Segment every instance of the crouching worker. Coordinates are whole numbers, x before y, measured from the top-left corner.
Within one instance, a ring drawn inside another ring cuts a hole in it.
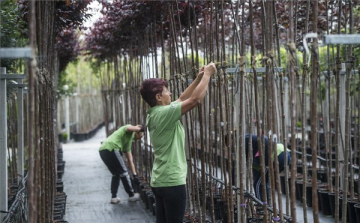
[[[253,160],[253,183],[254,187],[255,195],[259,200],[263,201],[262,190],[261,172],[260,163],[260,155],[257,135],[252,135],[251,138],[252,138]],[[285,149],[283,144],[277,143],[275,149],[273,153],[272,161],[274,161],[275,155],[276,154],[278,160],[279,166],[279,174],[285,169]],[[268,156],[269,158],[268,151],[268,138],[264,135],[263,148],[263,153],[265,156],[265,176],[266,182],[265,187],[266,185],[267,198],[269,193],[269,169],[268,164],[269,166]],[[246,135],[245,137],[246,143],[246,154],[248,157],[249,149],[249,143],[250,135]],[[291,164],[290,163],[290,152],[288,149],[286,154],[287,158],[287,165]]]
[[[124,161],[122,155],[125,154],[129,162],[130,168],[135,179],[136,175],[135,165],[134,165],[131,151],[132,141],[139,139],[143,136],[143,130],[141,125],[125,125],[114,132],[103,142],[99,150],[100,156],[103,161],[108,168],[112,175],[111,184],[111,204],[115,204],[120,202],[120,198],[117,197],[118,188],[121,180],[123,184],[125,190],[129,197],[128,201],[135,201],[140,200],[140,196],[138,193],[134,193],[134,190],[132,186],[131,179]]]

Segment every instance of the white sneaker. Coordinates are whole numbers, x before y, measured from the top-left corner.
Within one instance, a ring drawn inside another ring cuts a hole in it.
[[[120,202],[121,201],[120,198],[116,197],[117,198],[111,198],[111,202],[109,203],[113,204],[116,204]]]
[[[138,193],[134,193],[134,196],[130,197],[129,198],[130,203],[131,202],[138,201],[140,200],[140,194]]]

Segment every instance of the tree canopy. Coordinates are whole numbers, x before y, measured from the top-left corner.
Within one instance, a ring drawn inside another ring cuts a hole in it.
[[[87,53],[93,57],[103,60],[121,54],[136,55],[140,55],[144,52],[139,51],[142,42],[146,41],[145,34],[155,35],[156,45],[149,44],[149,49],[151,52],[153,47],[161,46],[161,41],[167,41],[171,32],[175,32],[177,36],[187,37],[189,28],[197,27],[200,31],[200,25],[215,26],[214,19],[221,20],[221,15],[223,15],[225,25],[224,30],[226,41],[230,41],[230,37],[235,35],[233,27],[237,24],[233,23],[235,14],[239,30],[244,23],[246,33],[241,33],[244,37],[245,44],[249,45],[250,35],[248,31],[250,29],[249,14],[249,3],[245,2],[243,15],[238,1],[198,1],[129,1],[131,0],[119,1],[118,0],[111,2],[102,2],[103,8],[101,12],[103,16],[94,26],[86,36],[86,47]],[[319,34],[332,33],[337,33],[337,26],[339,22],[339,12],[338,1],[320,1],[319,4],[318,26]],[[294,5],[295,14],[293,19],[295,22],[295,42],[298,46],[302,45],[302,39],[305,31],[305,27],[308,26],[308,31],[312,32],[313,24],[309,18],[313,12],[312,1],[297,1]],[[280,43],[285,44],[287,41],[287,30],[289,27],[289,11],[287,3],[282,1],[274,1],[276,18],[279,35]],[[264,10],[262,6],[262,1],[254,1],[254,8],[253,21],[255,40],[255,44],[258,49],[263,48],[263,20]],[[343,7],[341,8],[343,17],[341,18],[342,28],[348,22],[348,18],[350,7],[348,7],[349,1],[342,1]],[[359,33],[360,29],[360,21],[359,17],[355,17],[355,28]],[[351,7],[355,8],[355,13],[359,13],[358,2],[353,2]],[[176,27],[173,31],[171,26],[172,20]],[[221,35],[221,32],[213,35]]]

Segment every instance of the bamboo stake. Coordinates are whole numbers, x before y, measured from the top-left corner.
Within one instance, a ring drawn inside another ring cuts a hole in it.
[[[226,57],[225,44],[225,33],[224,16],[224,0],[221,0],[221,28],[222,42],[222,46],[221,50],[222,52],[221,56],[220,61],[226,61]]]
[[[253,8],[252,1],[249,2],[250,8],[250,29],[251,49],[251,63],[254,75],[254,96],[256,123],[257,135],[260,136],[261,134],[260,118],[259,109],[258,88],[257,78],[255,56],[255,46],[254,42],[253,23]],[[266,222],[268,221],[267,205],[266,200],[263,204],[264,217],[263,221]],[[259,151],[261,151],[263,147],[262,142],[263,144],[263,140],[258,140]],[[262,156],[262,154],[259,155]],[[265,198],[266,199],[266,195]]]
[[[243,180],[245,178],[245,174],[246,170],[243,169],[244,165],[246,168],[246,157],[243,157],[244,141],[243,123],[244,123],[243,117],[244,111],[243,112],[244,104],[244,89],[243,91],[244,86],[245,66],[246,66],[245,61],[245,43],[244,39],[245,19],[245,1],[243,1],[242,6],[242,24],[241,28],[242,34],[241,39],[237,40],[242,42],[239,43],[240,47],[240,55],[239,62],[240,72],[239,76],[240,80],[240,83],[238,83],[240,91],[239,116],[239,127],[238,131],[239,139],[238,146],[239,150],[237,156],[240,162],[239,167],[238,177],[237,184],[240,188],[240,196],[236,199],[239,199],[237,207],[240,208],[240,216],[238,213],[238,221],[243,222],[245,221],[245,214],[246,203],[244,197],[244,192],[245,186]],[[235,21],[236,21],[236,17],[240,1],[238,1],[234,16]],[[249,167],[250,173],[250,179],[252,179],[252,167]],[[252,161],[252,152],[251,152],[249,156]],[[250,146],[253,140],[249,140]],[[251,148],[250,150],[252,151],[252,145]],[[240,35],[237,33],[238,37]],[[245,165],[242,163],[245,162]],[[251,181],[251,185],[252,185],[252,180]],[[251,127],[251,122],[250,125]],[[251,131],[250,134],[251,136]]]
[[[291,205],[290,203],[291,209],[291,213],[292,221],[296,222],[297,221],[296,214],[296,208],[295,203],[296,199],[295,192],[296,165],[296,135],[295,131],[296,121],[296,112],[295,108],[296,104],[295,89],[295,83],[294,60],[290,60],[290,64],[289,71],[291,81],[290,86],[291,114],[291,181],[290,179],[291,187]],[[289,25],[290,23],[289,30],[289,47],[292,43],[293,45],[294,36],[293,29],[294,31],[293,10],[294,6],[293,5],[293,1],[289,1]],[[289,52],[290,54],[296,52]],[[294,58],[294,55],[292,55],[292,58]]]
[[[357,137],[358,141],[357,139],[358,143],[357,141],[355,152],[360,156],[359,154],[360,152],[360,144],[359,146],[360,142],[359,137]],[[357,136],[359,136],[360,128],[360,122],[358,119],[357,122],[358,120],[357,129]],[[358,176],[357,180],[358,184],[358,189],[357,187],[358,194],[360,191],[360,177]],[[360,81],[360,65],[359,63],[358,70],[358,84]],[[358,90],[358,98],[357,102],[358,100],[358,106],[360,103],[360,90]],[[358,200],[360,201],[360,196],[358,196]],[[359,114],[356,116],[359,117]],[[359,112],[359,108],[358,111],[356,112]],[[356,164],[359,165],[359,163]],[[358,158],[357,156],[356,158]]]
[[[351,139],[351,134],[352,118],[353,116],[351,115],[353,106],[349,104],[349,109],[351,109],[349,112],[349,125],[348,129],[349,133],[348,153],[350,165],[350,180],[351,178],[350,185],[350,191],[351,199],[354,199],[355,194],[354,189],[354,171],[353,164],[352,155],[351,151],[354,150],[352,146]],[[350,76],[349,81],[350,81],[348,90],[350,91],[350,84],[355,82],[356,81],[350,79],[355,76],[351,75],[351,72],[354,68],[354,57],[352,51],[353,51],[352,47],[354,46],[349,45],[347,49],[347,61],[351,62],[348,64],[346,72]],[[352,1],[348,1],[348,5],[350,13],[349,14],[349,34],[353,34],[354,25],[353,14],[353,10]],[[350,92],[349,94],[349,98],[350,98]],[[352,96],[351,96],[352,99],[354,97]]]
[[[228,179],[229,181],[227,187],[230,212],[229,211],[230,215],[228,219],[228,222],[234,222],[234,206],[233,202],[232,183],[232,149],[231,151],[232,146],[232,142],[231,138],[232,138],[230,127],[231,120],[229,105],[230,107],[229,101],[228,82],[229,84],[228,78],[226,72],[226,68],[223,67],[222,70],[224,77],[224,93],[226,110],[225,115],[225,119],[226,133],[228,137],[226,142],[225,143],[225,149],[227,153],[228,163],[228,171],[227,169],[228,175]]]
[[[212,163],[213,165],[213,156],[214,158],[213,151],[212,147],[213,149],[212,143],[213,145],[213,140],[210,140],[213,138],[211,134],[212,134],[212,125],[213,127],[212,118],[212,104],[210,100],[209,101],[208,111],[209,117],[209,123],[208,148],[207,146],[208,150],[209,159],[208,157],[209,163],[208,162],[209,170],[208,169],[209,176],[209,184],[210,206],[210,212],[211,222],[215,222],[214,207],[214,196],[213,196],[215,191],[213,191],[212,181],[213,173],[212,175],[213,169],[217,170],[216,169],[216,168],[217,167],[213,168]],[[212,89],[210,86],[208,90],[209,92],[209,99],[215,98],[212,92]],[[211,86],[211,83],[209,83],[210,85]]]
[[[162,74],[161,76],[164,80],[165,78],[166,72],[166,68],[165,51],[164,40],[163,35],[164,37],[163,28],[163,18],[162,18],[160,23],[161,27],[161,48],[162,52],[161,57],[161,61],[163,66],[162,67]]]
[[[180,13],[178,5],[178,0],[176,0],[176,4],[178,15],[177,14],[178,19],[178,23],[180,32],[180,43],[181,43],[180,45],[182,53],[183,62],[183,66],[185,71],[187,70],[186,61],[185,62],[186,55],[184,50],[183,39],[181,34],[182,30],[180,18]]]
[[[200,217],[200,222],[205,222],[206,216],[206,192],[205,165],[205,154],[204,137],[202,137],[204,134],[204,127],[202,109],[203,106],[200,104],[199,103],[198,108],[200,132],[200,136],[201,156],[201,170],[202,196],[201,198],[202,202],[202,209]]]
[[[346,223],[347,215],[347,204],[348,198],[347,200],[348,190],[348,181],[349,181],[348,177],[349,161],[350,148],[351,138],[351,134],[350,130],[351,126],[350,107],[350,77],[352,68],[351,64],[346,66],[346,98],[345,127],[345,140],[344,157],[344,161],[343,186],[343,190],[342,213],[342,221]],[[353,23],[352,12],[351,1],[349,1],[350,13],[350,29],[349,31],[351,35],[353,32]],[[348,45],[346,55],[346,60],[348,61],[351,59],[352,55],[352,47]],[[350,178],[351,182],[353,178]],[[352,169],[352,166],[349,167]],[[346,18],[344,19],[347,20]],[[346,12],[345,15],[346,16]]]
[[[338,200],[339,194],[339,142],[338,137],[336,137],[336,141],[335,146],[336,150],[335,161],[335,207],[335,223],[339,223],[339,198]],[[338,65],[338,69],[336,72],[336,105],[335,132],[335,136],[339,136],[338,135],[339,133],[339,112],[340,106],[339,108],[340,88],[339,79],[341,66],[341,62],[339,60]],[[338,60],[340,59],[338,56]]]
[[[307,84],[307,73],[308,69],[307,64],[304,64],[303,67],[302,83],[301,96],[302,94],[301,100],[302,104],[301,109],[301,123],[302,123],[301,127],[302,143],[301,148],[302,146],[302,169],[303,185],[302,192],[303,196],[302,199],[303,211],[303,215],[304,223],[308,223],[307,214],[307,200],[306,195],[307,191],[306,190],[308,182],[307,181],[307,177],[308,171],[307,167],[306,146],[305,136],[306,132],[305,133],[306,123],[306,98],[305,91]],[[303,56],[303,61],[307,61],[306,58],[306,53],[304,53]]]
[[[29,79],[28,100],[29,122],[29,127],[32,128],[35,122],[34,118],[35,106],[34,108],[35,103],[34,98],[34,79],[36,79],[36,66],[37,68],[36,55],[36,23],[35,0],[31,0],[29,5],[30,17],[30,22],[29,26],[30,34],[29,38],[30,40],[30,45],[32,52],[32,58],[29,65]],[[28,186],[29,194],[29,222],[37,222],[37,210],[36,203],[35,172],[35,168],[34,159],[35,161],[34,152],[34,142],[37,142],[34,138],[34,131],[30,130],[28,139],[29,143],[28,147],[29,159],[28,167],[29,175],[29,182]]]
[[[336,62],[337,66],[336,83],[337,94],[336,97],[336,128],[335,132],[336,138],[336,162],[335,183],[335,223],[339,222],[339,185],[340,181],[339,177],[340,177],[339,149],[343,147],[338,146],[341,142],[339,140],[339,132],[341,135],[340,114],[340,74],[341,66],[340,51],[340,47],[341,46],[337,45],[337,55]],[[339,33],[341,32],[341,28],[342,6],[342,1],[339,1],[339,6],[338,11],[339,9],[338,17],[337,32]]]
[[[214,61],[215,57],[214,59],[214,52],[213,45],[214,41],[213,32],[214,34],[213,30],[213,26],[212,22],[214,5],[214,0],[211,0],[210,5],[211,9],[210,10],[210,42],[209,44],[210,48],[209,52],[210,56],[210,60],[213,61]],[[217,24],[216,25],[217,27]]]
[[[326,160],[327,178],[327,187],[330,192],[334,191],[333,190],[332,179],[332,157],[331,153],[332,153],[331,145],[333,144],[332,139],[330,126],[330,122],[331,106],[328,106],[328,109],[324,112],[326,112],[326,115],[324,121],[324,126],[325,146],[326,156],[327,162]],[[328,90],[327,90],[325,94],[325,98],[327,105],[330,105],[330,86],[331,80],[330,67],[328,64],[327,72],[327,76],[325,77],[326,85],[325,85]],[[327,60],[329,65],[330,63],[330,59],[329,54],[330,56],[329,50],[329,46],[327,46]],[[326,6],[328,10],[328,4],[326,1]],[[327,21],[329,20],[327,15]]]

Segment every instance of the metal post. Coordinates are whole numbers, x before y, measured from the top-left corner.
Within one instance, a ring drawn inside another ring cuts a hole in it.
[[[79,101],[80,103],[79,99],[78,94],[77,92],[76,94],[74,94],[76,105],[76,124],[75,122],[76,126],[76,131],[78,134],[79,130]]]
[[[8,175],[7,160],[7,118],[7,104],[6,79],[0,79],[0,130],[1,128],[0,135],[0,211],[8,211],[8,178],[7,173]],[[6,73],[6,67],[0,67],[0,76]],[[0,213],[0,219],[3,219],[5,215],[4,213]]]
[[[65,99],[65,125],[67,136],[66,141],[68,142],[70,139],[70,124],[69,109],[69,96],[67,95]]]
[[[70,125],[69,108],[69,99],[68,92],[69,88],[68,85],[64,85],[63,88],[63,89],[66,93],[65,102],[65,130],[67,134],[66,141],[67,143],[70,139]]]
[[[18,158],[18,162],[17,160],[18,166],[18,174],[20,178],[24,177],[24,114],[23,109],[24,105],[23,100],[23,91],[24,93],[23,87],[19,87],[17,91],[18,91],[17,98],[18,110],[17,114],[18,136],[18,153],[17,151]],[[19,84],[23,84],[23,79],[19,79],[18,82]]]

